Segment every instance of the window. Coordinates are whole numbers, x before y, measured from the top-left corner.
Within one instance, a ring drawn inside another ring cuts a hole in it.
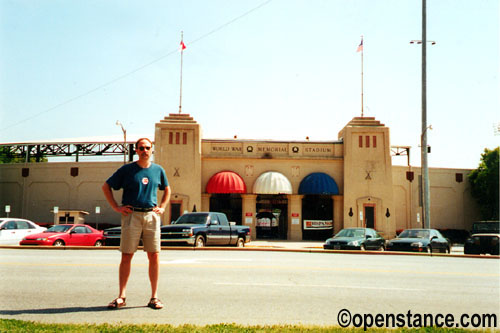
[[[82,234],[87,233],[86,230],[86,228],[85,227],[77,226],[79,227],[75,227],[73,230],[73,233]]]
[[[23,221],[17,221],[17,229],[30,229],[30,225],[27,222]]]
[[[363,138],[360,134],[359,139],[359,147],[362,148],[363,146]]]
[[[373,136],[373,147],[376,148],[377,144],[376,136]]]
[[[13,229],[17,229],[17,225],[15,221],[11,221],[7,222],[4,226],[4,229],[13,230]]]
[[[169,132],[169,144],[173,144],[173,133],[171,132]]]
[[[179,144],[180,142],[180,133],[178,132],[176,132],[176,144]]]
[[[211,224],[217,224],[218,226],[219,222],[218,217],[216,214],[212,214],[211,217]]]
[[[370,146],[370,137],[368,136],[365,137],[366,141],[366,147],[369,148]]]
[[[187,144],[187,133],[183,133],[183,144]]]

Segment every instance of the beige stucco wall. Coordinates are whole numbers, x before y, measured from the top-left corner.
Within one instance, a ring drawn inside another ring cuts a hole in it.
[[[202,179],[202,189],[205,193],[207,183],[213,175],[221,171],[232,171],[240,175],[243,179],[247,187],[247,192],[251,193],[255,180],[263,173],[269,171],[274,171],[282,173],[292,184],[293,193],[298,193],[300,182],[308,175],[313,172],[322,172],[331,176],[336,182],[341,192],[343,185],[343,164],[341,159],[335,160],[305,160],[283,159],[240,159],[218,158],[203,158]]]
[[[11,216],[24,217],[40,223],[53,223],[54,217],[52,211],[55,205],[61,210],[82,210],[91,213],[86,217],[86,221],[92,222],[96,221],[110,223],[119,224],[120,218],[109,206],[100,188],[105,181],[123,163],[119,162],[69,162],[67,163],[39,163],[17,164],[0,164],[0,209],[4,209],[5,205],[11,205]],[[30,174],[26,177],[22,177],[22,168],[28,168]],[[78,168],[78,176],[71,176],[70,172],[71,168]],[[101,213],[98,217],[95,213],[95,206],[101,207]],[[121,190],[114,194],[118,202],[121,198]]]
[[[478,206],[472,197],[470,191],[470,185],[467,179],[470,169],[458,169],[430,168],[429,171],[431,219],[431,227],[441,229],[457,229],[470,230],[473,222],[477,220],[479,216]],[[406,179],[406,172],[411,168],[401,166],[393,166],[393,176],[394,190],[396,201],[396,205],[402,213],[397,215],[397,229],[401,229],[422,226],[422,208],[420,204],[419,176],[422,174],[420,168],[412,167],[411,169],[414,173],[414,180],[411,182]],[[462,174],[462,182],[456,182],[456,174]],[[419,222],[417,214],[421,215],[420,216]]]
[[[196,203],[198,211],[209,209],[210,194],[205,193],[207,183],[214,174],[221,171],[234,171],[242,177],[247,187],[247,194],[242,195],[242,223],[252,226],[252,234],[255,239],[256,194],[252,194],[254,182],[263,172],[276,171],[282,173],[292,183],[292,194],[288,196],[288,240],[300,240],[302,236],[302,196],[298,194],[300,182],[311,172],[322,172],[332,177],[338,185],[340,194],[332,196],[334,204],[334,231],[338,232],[341,228],[353,226],[364,226],[359,214],[367,206],[375,207],[375,228],[389,238],[398,230],[422,225],[417,220],[417,213],[421,214],[418,180],[420,169],[412,167],[415,176],[411,183],[406,178],[406,173],[411,167],[393,166],[391,158],[389,128],[372,118],[355,118],[340,131],[338,141],[328,142],[310,142],[306,141],[288,142],[249,140],[201,140],[201,127],[188,115],[172,115],[156,124],[154,161],[165,168],[172,190],[172,201],[182,205],[181,210],[191,211]],[[52,223],[54,217],[52,211],[54,206],[64,209],[80,210],[90,212],[85,221],[93,222],[119,224],[120,216],[111,210],[102,193],[101,186],[114,171],[121,166],[123,162],[79,162],[51,163],[0,164],[0,216],[6,204],[11,206],[10,216],[23,217],[39,222]],[[438,169],[430,168],[431,199],[431,227],[443,229],[470,229],[471,223],[479,217],[477,206],[471,197],[467,177],[470,170],[456,169]],[[360,147],[359,136],[370,138],[372,145]],[[169,142],[171,134],[175,138],[177,132],[180,137],[181,143]],[[170,223],[170,211],[168,207],[162,223]],[[463,182],[457,182],[455,176],[458,172],[463,174]],[[78,168],[78,176],[72,176],[70,168]],[[27,177],[22,176],[22,168],[30,169]],[[114,193],[118,202],[121,198],[121,190]],[[101,213],[96,215],[95,206],[100,206]],[[299,224],[293,224],[292,219],[299,220]],[[373,137],[378,143],[373,147]],[[354,216],[348,216],[351,208]],[[385,216],[388,209],[391,216]]]
[[[392,173],[392,164],[390,150],[389,129],[373,118],[355,118],[339,132],[339,138],[343,138],[344,146],[344,227],[366,227],[366,207],[373,207],[375,215],[375,228],[387,237],[394,236],[396,228],[396,212],[393,200]],[[353,216],[348,216],[352,209]],[[389,217],[385,216],[389,211]]]
[[[198,211],[202,205],[201,188],[201,127],[189,115],[177,114],[172,114],[155,124],[155,162],[162,166],[166,171],[172,191],[172,201],[182,203],[181,211],[191,211],[196,206]],[[165,216],[166,221],[170,221],[170,211],[167,209]]]

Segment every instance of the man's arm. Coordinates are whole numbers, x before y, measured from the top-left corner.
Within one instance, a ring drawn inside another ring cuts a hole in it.
[[[170,186],[167,186],[163,192],[163,194],[160,203],[157,207],[154,207],[153,211],[154,211],[158,214],[163,214],[170,199],[171,193]]]
[[[110,185],[106,182],[105,182],[102,187],[103,192],[108,202],[112,208],[112,209],[121,214],[125,216],[132,212],[130,208],[127,206],[119,206],[114,198],[112,190]]]

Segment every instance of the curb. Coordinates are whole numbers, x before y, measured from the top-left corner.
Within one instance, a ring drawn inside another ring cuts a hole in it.
[[[500,259],[500,255],[475,255],[461,254],[429,253],[398,252],[396,251],[368,251],[346,250],[326,250],[319,247],[295,248],[287,248],[270,245],[266,246],[250,246],[243,247],[203,247],[181,246],[161,246],[162,251],[176,250],[177,251],[256,251],[261,252],[265,251],[280,252],[311,253],[336,254],[374,255],[418,256],[429,256],[442,257],[465,258],[496,259]],[[0,249],[26,249],[49,250],[105,250],[119,250],[119,246],[103,246],[99,247],[77,246],[63,246],[59,247],[49,246],[30,246],[8,245],[0,245]],[[142,245],[137,250],[143,250]]]

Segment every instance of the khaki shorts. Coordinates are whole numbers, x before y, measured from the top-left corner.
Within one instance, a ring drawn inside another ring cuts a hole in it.
[[[161,233],[160,229],[161,223],[160,216],[154,212],[133,212],[126,216],[122,216],[121,221],[121,225],[122,229],[121,233],[120,250],[123,253],[136,253],[141,237],[143,242],[145,252],[160,252],[161,248]]]

